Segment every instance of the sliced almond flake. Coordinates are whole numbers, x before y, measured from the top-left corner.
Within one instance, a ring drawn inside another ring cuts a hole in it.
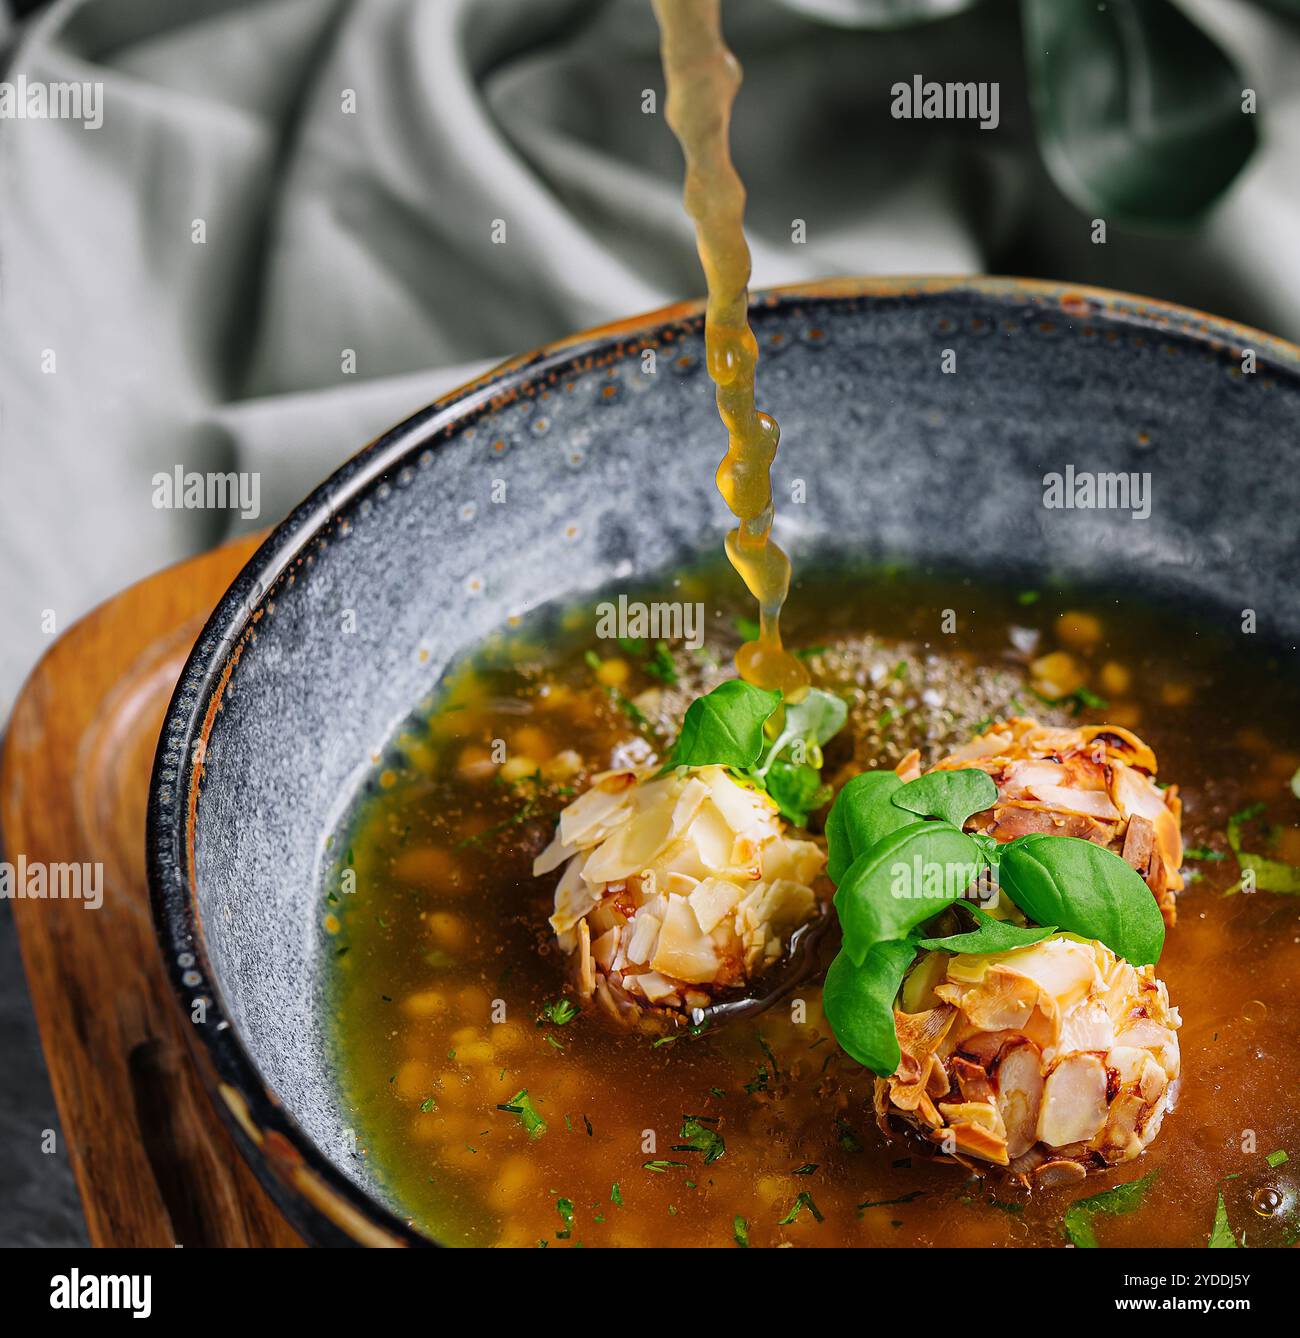
[[[716,979],[719,971],[719,960],[712,940],[703,932],[687,898],[670,897],[653,958],[650,963],[654,971],[691,984],[709,983]]]
[[[629,962],[639,965],[649,965],[654,955],[659,936],[661,922],[659,917],[645,909],[641,909],[631,922],[631,935],[626,946],[626,957]]]
[[[697,777],[692,776],[684,785],[674,807],[670,831],[670,836],[677,838],[696,816],[701,805],[709,795],[709,788]]]
[[[744,890],[734,882],[719,878],[709,878],[696,885],[689,895],[688,900],[701,930],[707,934],[711,933],[721,920],[730,914],[744,895]]]

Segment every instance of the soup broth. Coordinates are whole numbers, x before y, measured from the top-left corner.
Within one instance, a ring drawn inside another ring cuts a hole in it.
[[[439,1242],[460,1245],[1052,1245],[1079,1238],[1080,1220],[1102,1245],[1205,1245],[1220,1198],[1235,1236],[1251,1246],[1292,1243],[1298,1234],[1300,901],[1268,891],[1224,896],[1240,875],[1225,833],[1231,815],[1258,804],[1246,844],[1290,865],[1300,864],[1300,803],[1291,786],[1300,758],[1294,663],[1262,653],[1252,661],[1204,627],[1116,599],[1003,588],[891,571],[838,569],[806,574],[786,615],[786,635],[816,684],[849,700],[849,724],[827,749],[825,776],[838,783],[862,768],[891,766],[915,746],[927,764],[1002,715],[1033,715],[1047,722],[1106,721],[1139,731],[1183,795],[1188,884],[1158,969],[1183,1017],[1181,1087],[1160,1135],[1143,1157],[1074,1186],[1026,1194],[1001,1179],[934,1162],[918,1142],[883,1137],[872,1116],[873,1077],[839,1049],[822,1016],[814,983],[760,1016],[661,1038],[616,1029],[588,1008],[575,1015],[564,959],[547,924],[556,876],[531,877],[531,860],[550,839],[556,813],[612,762],[662,755],[688,701],[726,676],[735,649],[753,635],[737,583],[712,570],[682,574],[658,598],[713,601],[705,646],[595,639],[591,607],[544,611],[503,632],[448,674],[386,749],[332,845],[320,922],[332,968],[332,1025],[343,1092],[363,1155],[411,1222]],[[1144,1178],[1138,1207],[1065,1217],[1071,1202]]]

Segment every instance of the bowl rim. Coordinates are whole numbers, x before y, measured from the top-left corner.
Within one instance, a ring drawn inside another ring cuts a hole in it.
[[[192,1021],[195,1002],[203,1000],[203,1019],[188,1028],[189,1042],[210,1095],[259,1181],[300,1235],[313,1244],[431,1246],[438,1244],[340,1172],[280,1103],[241,1039],[213,970],[197,905],[194,869],[194,822],[203,775],[202,750],[242,647],[268,599],[342,512],[417,449],[437,449],[439,435],[515,398],[529,386],[595,354],[614,360],[700,326],[704,300],[693,299],[593,327],[502,362],[408,416],[347,459],[271,530],[232,582],[206,621],[185,663],[164,717],[149,786],[146,840],[148,881],[157,941],[179,1006]],[[751,294],[752,309],[871,300],[914,299],[971,294],[999,304],[1039,306],[1071,321],[1102,320],[1185,337],[1219,352],[1254,348],[1260,360],[1300,379],[1300,347],[1279,337],[1184,306],[1088,285],[1010,276],[929,276],[841,277],[757,291]]]

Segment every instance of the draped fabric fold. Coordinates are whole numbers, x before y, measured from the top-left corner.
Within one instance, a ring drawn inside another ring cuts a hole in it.
[[[4,78],[102,82],[104,119],[97,130],[70,119],[0,121],[0,717],[54,630],[130,581],[247,525],[268,524],[370,437],[496,360],[587,326],[698,294],[703,286],[680,196],[680,158],[660,112],[657,36],[646,0],[60,0],[25,27]],[[1300,335],[1300,253],[1295,246],[1300,100],[1275,97],[1262,150],[1198,233],[1178,241],[1111,231],[1105,247],[1091,244],[1087,220],[1052,187],[1035,150],[1014,6],[990,2],[913,28],[844,27],[872,6],[818,0],[742,0],[727,7],[728,34],[747,72],[733,128],[735,158],[748,186],[756,287],[839,273],[1016,272],[1112,285],[1210,308],[1293,337]],[[1000,81],[1002,118],[996,133],[969,124],[891,119],[889,86],[915,74]],[[153,477],[176,469],[258,471],[262,515],[157,507]],[[1254,13],[1235,58],[1277,71],[1296,30]]]

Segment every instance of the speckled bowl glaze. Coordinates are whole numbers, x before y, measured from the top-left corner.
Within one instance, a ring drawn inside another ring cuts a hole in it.
[[[513,614],[716,553],[729,518],[711,483],[722,443],[702,357],[701,308],[688,304],[592,332],[515,360],[411,417],[352,458],[275,529],[212,614],[184,670],[164,724],[153,777],[147,843],[161,945],[218,1103],[257,1173],[303,1236],[316,1243],[422,1244],[353,1146],[328,1055],[319,919],[325,836],[347,809],[377,752],[450,661]],[[776,470],[780,504],[778,534],[796,560],[839,553],[1138,590],[1148,598],[1174,597],[1239,626],[1242,609],[1256,609],[1261,631],[1290,638],[1300,626],[1296,476],[1285,460],[1300,421],[1300,351],[1271,337],[1189,311],[1101,291],[1012,280],[841,280],[757,297],[760,403],[779,418],[783,434]],[[1043,508],[1044,475],[1075,469],[1151,473],[1152,514]],[[1241,374],[1244,349],[1255,350],[1256,372]]]

